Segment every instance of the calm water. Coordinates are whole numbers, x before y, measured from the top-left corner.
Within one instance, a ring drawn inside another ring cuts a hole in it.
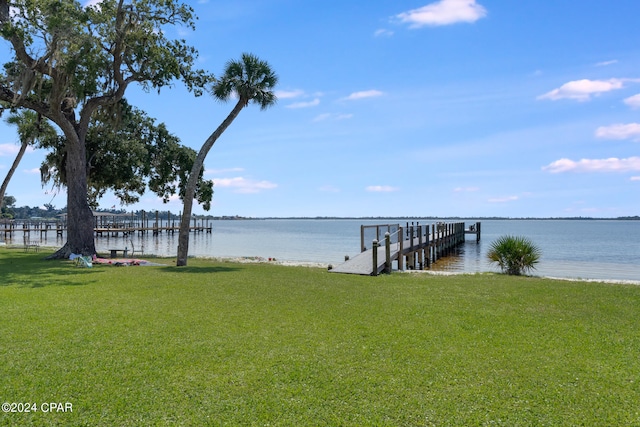
[[[640,221],[590,220],[482,220],[482,240],[478,245],[473,236],[466,236],[469,240],[459,248],[458,255],[441,259],[433,266],[433,270],[457,272],[474,272],[497,271],[496,267],[490,266],[486,260],[486,254],[492,241],[501,236],[508,234],[528,237],[542,250],[542,258],[534,274],[545,276],[593,279],[640,280]],[[193,256],[224,257],[252,257],[275,258],[280,261],[311,262],[336,265],[343,262],[345,255],[353,256],[360,251],[360,225],[365,224],[395,223],[406,224],[406,220],[340,220],[279,220],[213,221],[213,233],[191,233],[189,254]],[[136,252],[166,256],[175,256],[177,248],[177,235],[162,234],[158,236],[132,236],[132,240],[121,237],[108,237],[96,238],[98,252],[103,252],[112,247],[118,248],[135,246]],[[421,224],[432,224],[434,220],[415,220]],[[365,241],[369,246],[374,236],[367,234]],[[57,239],[48,237],[47,245],[54,245]],[[464,220],[468,227],[477,220]],[[23,238],[19,234],[16,240]]]

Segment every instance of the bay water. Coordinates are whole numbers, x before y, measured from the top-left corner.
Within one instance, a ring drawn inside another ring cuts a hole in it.
[[[532,274],[541,276],[606,280],[640,281],[640,221],[626,220],[571,220],[567,219],[515,220],[498,219],[494,220],[459,219],[438,221],[465,222],[467,228],[479,220],[482,225],[481,241],[477,244],[473,235],[467,235],[467,241],[459,247],[455,255],[440,259],[431,267],[432,271],[474,273],[500,270],[488,262],[487,253],[492,242],[500,236],[509,235],[527,237],[541,249],[542,257]],[[322,265],[337,265],[344,261],[345,255],[352,256],[360,252],[360,225],[389,224],[413,224],[430,225],[437,221],[415,218],[408,221],[404,219],[274,219],[252,220],[213,220],[213,233],[191,233],[189,254],[196,257],[261,258],[293,263],[316,263]],[[173,257],[177,250],[177,234],[162,233],[156,236],[103,237],[96,239],[97,249],[104,252],[111,247],[133,247],[138,253]],[[366,234],[365,244],[370,245],[374,235]]]

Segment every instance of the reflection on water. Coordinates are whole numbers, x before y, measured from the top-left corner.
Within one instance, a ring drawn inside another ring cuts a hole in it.
[[[467,241],[463,244],[459,246],[448,256],[441,258],[435,263],[433,264],[431,269],[435,271],[460,272],[473,272],[488,271],[489,269],[488,263],[484,262],[484,259],[481,255],[481,244],[474,241]]]

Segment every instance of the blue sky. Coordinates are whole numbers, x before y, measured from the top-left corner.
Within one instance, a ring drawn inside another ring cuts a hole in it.
[[[216,182],[211,214],[255,216],[404,216],[609,217],[640,215],[640,3],[636,0],[428,0],[360,1],[270,0],[192,1],[198,19],[196,32],[180,28],[168,30],[200,50],[200,67],[219,74],[227,61],[249,51],[270,63],[279,76],[278,105],[265,111],[249,106],[214,145],[206,161],[206,177]],[[187,145],[198,149],[233,107],[206,96],[194,98],[179,84],[159,95],[131,87],[126,98],[166,126]],[[36,170],[44,153],[28,152],[8,189],[19,205],[66,204],[66,196],[41,187]],[[0,176],[4,176],[18,148],[16,131],[0,123]],[[125,209],[182,210],[177,199],[166,205],[150,194]],[[102,207],[120,206],[114,196],[108,195],[100,202]],[[2,63],[7,57],[7,44],[1,42]]]

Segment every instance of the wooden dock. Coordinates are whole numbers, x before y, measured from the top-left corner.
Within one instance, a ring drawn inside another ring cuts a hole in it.
[[[153,215],[143,211],[138,217],[132,214],[118,214],[99,212],[94,212],[94,232],[96,237],[106,237],[126,236],[137,233],[143,235],[149,233],[155,235],[163,233],[173,234],[179,231],[180,225],[180,220],[169,212],[166,220],[161,220],[158,210]],[[66,217],[62,216],[59,220],[42,220],[38,219],[20,220],[0,220],[0,233],[5,240],[10,239],[21,232],[25,241],[32,238],[32,234],[39,235],[41,240],[51,233],[55,232],[57,237],[62,237],[66,230]],[[198,218],[194,216],[190,231],[212,233],[213,226],[208,218]]]
[[[398,224],[386,224],[366,226],[361,226],[361,252],[330,271],[336,273],[367,275],[377,275],[383,272],[391,273],[393,262],[397,262],[397,270],[412,269],[423,269],[428,268],[441,257],[449,255],[457,246],[465,242],[465,235],[470,234],[476,235],[476,243],[480,240],[481,230],[480,223],[478,222],[465,230],[465,223],[438,223],[430,225],[414,225],[403,227]],[[365,244],[365,230],[375,228],[375,237],[368,249]],[[385,233],[381,237],[381,232]]]

